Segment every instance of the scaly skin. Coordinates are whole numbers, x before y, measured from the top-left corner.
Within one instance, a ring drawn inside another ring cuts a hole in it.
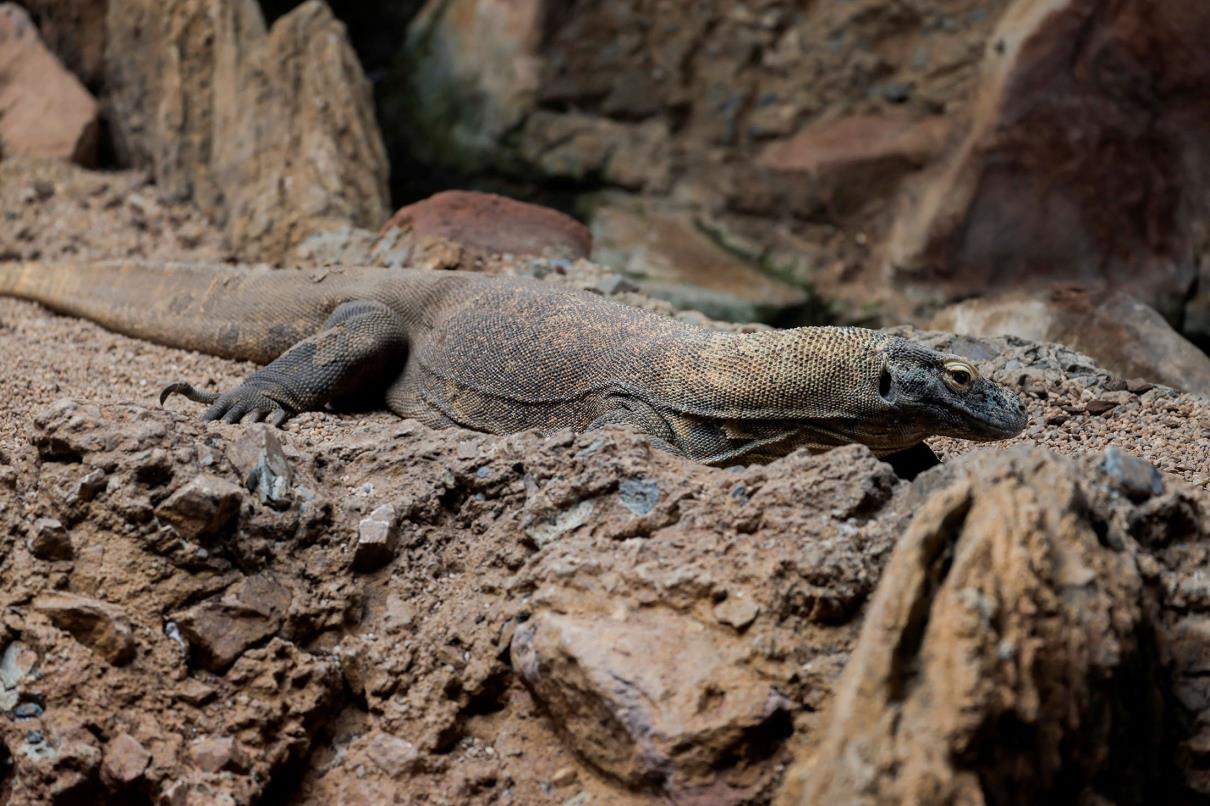
[[[801,447],[817,450],[857,441],[880,455],[896,454],[935,434],[982,441],[1013,437],[1027,424],[1022,402],[964,361],[870,329],[825,327],[743,334],[714,332],[588,294],[533,281],[462,273],[367,268],[280,270],[120,261],[94,264],[0,263],[0,293],[41,302],[51,309],[97,322],[111,330],[173,347],[266,364],[235,389],[221,393],[199,391],[183,381],[168,385],[160,400],[176,392],[210,405],[203,417],[230,422],[267,419],[278,425],[297,412],[350,402],[383,401],[391,411],[438,428],[457,426],[497,434],[568,427],[581,431],[609,423],[630,424],[683,455],[711,464],[767,460]]]

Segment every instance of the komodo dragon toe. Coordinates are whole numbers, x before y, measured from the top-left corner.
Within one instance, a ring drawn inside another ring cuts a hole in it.
[[[225,393],[217,393],[198,390],[186,382],[176,382],[165,387],[160,394],[161,406],[172,394],[180,394],[189,400],[210,405],[201,418],[206,421],[221,420],[228,423],[267,421],[274,426],[280,426],[294,413],[259,389],[244,385]]]

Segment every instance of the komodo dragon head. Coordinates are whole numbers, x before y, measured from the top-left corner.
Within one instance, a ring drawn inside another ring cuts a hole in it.
[[[982,442],[1005,439],[1019,434],[1028,423],[1025,407],[1019,397],[981,375],[971,362],[956,355],[941,353],[898,337],[889,337],[882,350],[882,362],[878,382],[878,397],[891,408],[886,424],[906,434],[946,436]]]

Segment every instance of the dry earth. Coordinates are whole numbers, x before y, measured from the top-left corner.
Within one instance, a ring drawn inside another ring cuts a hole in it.
[[[662,453],[629,431],[501,437],[431,430],[386,414],[305,413],[283,430],[201,423],[189,403],[155,406],[159,385],[182,377],[207,386],[234,385],[251,367],[138,342],[21,302],[0,301],[0,684],[0,801],[452,803],[763,803],[773,798],[792,763],[822,763],[829,776],[790,775],[783,802],[824,802],[837,798],[899,798],[931,791],[995,801],[1026,780],[1037,794],[1136,802],[1157,791],[1188,799],[1210,793],[1210,581],[1210,401],[1109,376],[1081,355],[1052,345],[920,335],[978,360],[992,376],[1025,392],[1034,424],[1012,443],[981,447],[940,439],[934,447],[948,464],[908,484],[861,447],[789,457],[764,467],[708,469]],[[44,162],[0,163],[0,252],[7,258],[144,256],[223,260],[219,235],[187,207],[161,204],[133,174],[93,174]],[[846,766],[866,752],[870,763],[863,785]]]

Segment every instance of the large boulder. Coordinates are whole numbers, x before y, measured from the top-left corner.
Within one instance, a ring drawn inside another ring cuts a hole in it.
[[[905,199],[887,248],[887,275],[890,282],[909,286],[926,300],[943,300],[1040,281],[1092,282],[1124,287],[1166,315],[1178,317],[1197,274],[1196,261],[1205,238],[1210,207],[1210,164],[1205,147],[1210,135],[1210,6],[1178,0],[1130,0],[1113,4],[1092,0],[1018,0],[1005,12],[987,44],[982,79],[973,102],[965,142]]]
[[[1022,448],[933,472],[917,482],[916,515],[886,567],[831,709],[831,718],[813,755],[790,772],[780,804],[970,803],[1019,802],[1083,802],[1137,797],[1149,787],[1178,788],[1166,742],[1172,705],[1157,686],[1160,659],[1151,622],[1158,608],[1144,580],[1147,564],[1123,521],[1111,515],[1116,498],[1098,496],[1098,488],[1131,485],[1123,466],[1136,465],[1158,480],[1159,474],[1144,462],[1121,454],[1102,465],[1102,479],[1090,478],[1071,462],[1035,448]],[[1143,500],[1163,489],[1142,489]]]
[[[388,217],[387,162],[373,107],[370,87],[342,27],[322,0],[304,2],[268,29],[255,0],[222,0],[213,4],[191,0],[124,0],[110,5],[105,56],[106,108],[119,158],[125,163],[150,167],[164,193],[175,198],[190,198],[224,227],[232,246],[250,259],[283,260],[308,234],[348,225],[376,228]]]
[[[60,158],[84,165],[93,165],[96,159],[98,116],[98,104],[77,78],[65,69],[52,52],[44,45],[32,20],[26,11],[14,3],[0,3],[0,151],[9,154],[22,154]]]

